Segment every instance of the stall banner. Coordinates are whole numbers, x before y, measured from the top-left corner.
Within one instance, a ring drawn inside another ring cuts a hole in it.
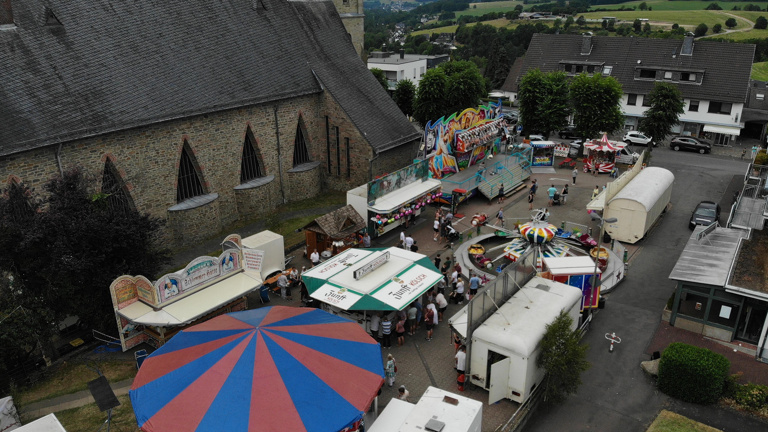
[[[250,271],[261,274],[260,273],[262,269],[265,252],[262,250],[253,249],[245,247],[242,249],[244,260],[244,266],[247,271]]]
[[[321,263],[304,273],[308,277],[322,278],[327,280],[332,276],[346,269],[355,263],[370,255],[373,252],[356,248],[352,248],[344,251],[331,259]]]
[[[488,121],[501,117],[501,100],[495,103],[491,102],[486,105],[482,105],[477,108],[469,108],[459,113],[454,113],[449,116],[438,119],[434,121],[429,121],[425,127],[424,144],[424,158],[429,161],[429,169],[433,178],[439,179],[446,175],[459,171],[456,159],[456,132],[468,129]]]
[[[353,291],[327,283],[314,292],[313,292],[312,297],[332,306],[338,307],[344,310],[348,310],[356,304],[363,296]]]
[[[241,264],[240,259],[239,250],[229,249],[231,250],[225,250],[218,258],[221,268],[221,274],[224,275],[237,271],[241,268]]]
[[[417,296],[424,292],[442,279],[442,275],[419,265],[414,265],[407,270],[392,278],[390,282],[386,284],[373,293],[372,297],[399,310],[405,307]]]
[[[533,156],[532,166],[552,166],[553,164],[553,158],[550,156]]]
[[[429,160],[423,160],[391,173],[382,176],[368,183],[367,189],[368,193],[367,199],[369,205],[374,205],[376,199],[410,184],[423,181],[429,178]]]
[[[122,275],[114,280],[110,286],[110,292],[114,307],[118,310],[128,306],[136,301],[141,300],[146,303],[153,306],[157,304],[157,298],[155,289],[150,281],[143,276],[138,276]]]

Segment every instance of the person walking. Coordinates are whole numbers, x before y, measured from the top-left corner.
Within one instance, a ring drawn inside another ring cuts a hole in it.
[[[466,360],[466,346],[462,345],[459,349],[455,356],[455,368],[459,376],[465,374]]]
[[[535,178],[533,181],[532,179],[532,185],[531,183],[530,190],[531,192],[534,196],[535,197],[538,186],[537,181]]]
[[[370,333],[373,338],[378,342],[380,341],[381,321],[381,312],[377,312],[371,316],[370,325]]]
[[[459,272],[454,267],[454,271],[451,274],[451,286],[454,291],[456,289],[459,278]]]
[[[407,319],[409,335],[415,335],[417,327],[417,318],[418,310],[416,307],[415,303],[412,303],[407,311]]]
[[[282,273],[279,277],[277,281],[277,284],[280,289],[281,294],[281,298],[284,300],[288,300],[287,290],[288,286],[288,279],[284,273]]]
[[[437,320],[437,312],[434,303],[430,303],[427,305],[424,319],[427,331],[427,335],[425,339],[428,341],[432,340],[433,333],[435,325],[435,321]]]
[[[397,323],[395,327],[395,331],[397,336],[397,346],[404,346],[404,338],[406,330],[406,317],[399,317]]]
[[[400,238],[398,247],[403,248],[405,248],[405,242],[406,236],[404,228],[400,233],[399,240]]]
[[[392,323],[389,316],[385,316],[381,322],[382,336],[382,347],[387,348],[391,348],[391,341]]]
[[[569,188],[566,182],[561,192],[561,201],[563,205],[565,205],[567,201],[567,197],[569,192]]]
[[[398,390],[398,395],[397,399],[405,401],[409,401],[409,397],[410,393],[409,392],[404,385],[401,385]]]
[[[441,322],[443,319],[444,313],[448,306],[448,303],[443,293],[438,292],[435,298],[435,302],[437,306],[438,310],[438,322]]]
[[[501,227],[504,227],[504,220],[503,207],[499,209],[499,210],[496,217],[497,220],[496,221],[497,225]]]
[[[596,185],[592,193],[591,198],[593,200],[599,195],[600,191],[600,190],[599,186]]]
[[[316,248],[313,252],[310,256],[310,258],[313,267],[319,264],[320,260],[320,256]]]
[[[440,264],[442,260],[441,259],[441,255],[438,253],[434,259],[435,268],[439,269],[440,268]]]
[[[576,168],[575,167],[572,171],[572,177],[573,185],[576,185],[576,180],[578,172],[578,169]]]
[[[530,191],[528,195],[529,210],[532,210],[534,198],[535,195],[534,195],[533,191]]]
[[[371,246],[371,239],[368,233],[366,232],[363,238],[363,247],[366,248],[370,248]]]
[[[465,295],[464,293],[465,289],[463,280],[460,279],[457,283],[456,286],[455,290],[457,301],[459,305],[463,304]]]
[[[502,182],[499,187],[499,192],[498,190],[499,195],[498,204],[502,204],[503,203],[505,198],[504,191],[504,185]]]
[[[389,387],[392,387],[395,381],[396,377],[396,365],[395,360],[392,354],[388,354],[387,358],[387,362],[385,366],[385,372],[387,380]]]
[[[481,283],[481,279],[474,273],[472,273],[469,281],[470,295],[469,299],[471,299],[476,295]]]
[[[412,248],[414,244],[414,240],[410,234],[408,234],[405,239],[405,250],[411,251]]]
[[[440,219],[436,218],[433,223],[433,229],[434,233],[433,238],[434,241],[438,241],[438,239],[440,232]]]
[[[745,159],[744,158],[746,154],[746,148],[742,149],[741,155],[741,159]]]
[[[557,190],[553,183],[550,188],[547,190],[549,199],[549,206],[553,206],[554,204],[554,197],[557,192]]]

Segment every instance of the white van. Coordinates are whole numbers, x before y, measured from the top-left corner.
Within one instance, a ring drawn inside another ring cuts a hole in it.
[[[628,146],[620,150],[616,155],[615,162],[622,164],[632,164],[636,163],[640,156],[637,152],[635,152]]]

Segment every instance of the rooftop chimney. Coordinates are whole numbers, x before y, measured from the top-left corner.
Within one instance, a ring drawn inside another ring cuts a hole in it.
[[[592,35],[588,33],[584,33],[583,35],[581,49],[581,55],[588,55],[591,53],[592,47]]]

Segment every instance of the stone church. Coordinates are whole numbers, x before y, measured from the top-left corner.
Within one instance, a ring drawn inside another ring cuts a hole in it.
[[[109,195],[110,202],[167,220],[165,235],[170,245],[180,247],[218,234],[225,225],[259,217],[282,203],[314,197],[326,190],[347,190],[412,162],[420,135],[367,69],[332,0],[146,0],[131,2],[112,0],[0,0],[0,187],[23,183],[40,195],[44,182],[70,167],[81,166],[97,180],[97,190]]]

